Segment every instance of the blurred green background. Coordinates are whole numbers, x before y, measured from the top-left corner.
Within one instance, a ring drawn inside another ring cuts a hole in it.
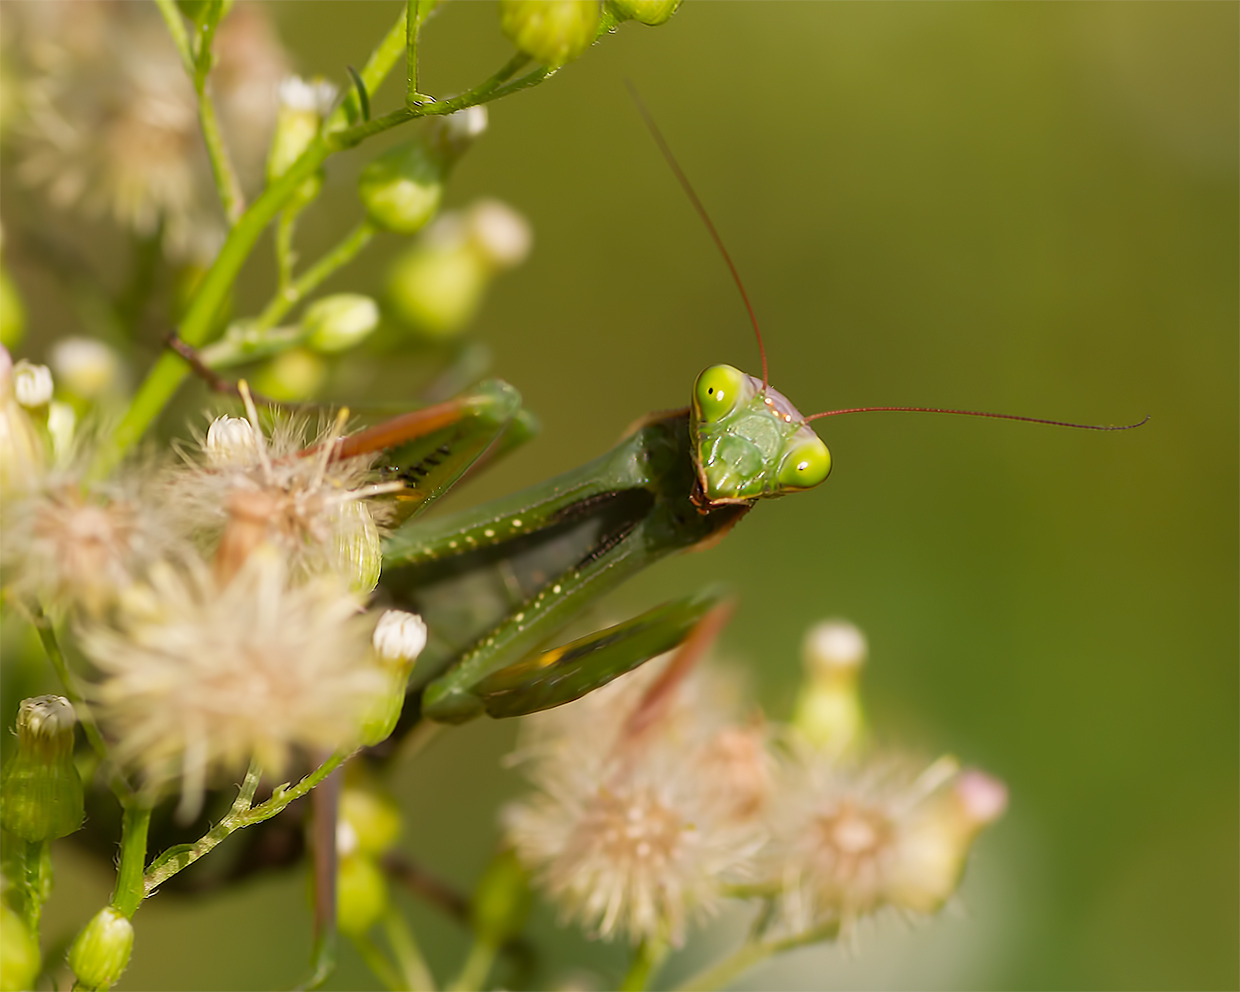
[[[540,439],[461,495],[458,506],[541,480],[603,451],[641,413],[683,405],[699,369],[720,360],[758,370],[752,334],[726,270],[631,105],[623,80],[635,83],[706,203],[744,278],[765,330],[773,384],[806,411],[865,404],[945,405],[1092,422],[1152,421],[1138,432],[1103,434],[954,418],[880,414],[819,423],[836,463],[822,490],[759,508],[717,549],[661,565],[601,606],[597,618],[611,620],[708,581],[726,580],[742,597],[720,652],[752,669],[763,703],[785,715],[799,671],[799,640],[810,622],[839,615],[861,624],[872,641],[866,696],[882,740],[931,754],[949,750],[1005,779],[1013,792],[1010,814],[981,841],[956,912],[910,929],[889,919],[860,931],[857,954],[808,950],[752,976],[747,987],[1212,988],[1238,985],[1237,824],[1237,27],[1236,4],[907,4],[690,2],[662,29],[626,25],[542,87],[491,106],[491,129],[456,170],[449,202],[499,195],[532,220],[536,243],[529,263],[499,281],[473,332],[546,426]],[[307,959],[309,918],[302,879],[282,876],[212,900],[154,899],[138,917],[138,946],[123,989],[287,987]],[[521,784],[498,764],[516,728],[480,722],[451,733],[418,761],[402,787],[409,852],[464,886],[473,884],[496,833],[495,808]],[[398,13],[394,3],[281,2],[270,7],[302,71],[341,80]],[[493,3],[447,3],[423,33],[423,89],[439,96],[471,86],[509,57]],[[304,258],[312,257],[357,215],[353,184],[369,147],[330,163],[323,225],[304,224]],[[556,942],[557,971],[589,968],[606,988],[622,955],[560,932],[544,907],[532,923],[536,938]],[[65,854],[52,918],[68,925],[105,899],[110,878]],[[446,975],[466,945],[459,930],[415,909],[430,957]],[[330,285],[378,293],[392,237]],[[396,400],[409,396],[407,370],[393,362],[366,394]],[[364,987],[369,975],[348,950],[329,988]],[[664,973],[671,982],[732,932],[698,943]],[[395,86],[375,97],[380,112],[400,99]]]

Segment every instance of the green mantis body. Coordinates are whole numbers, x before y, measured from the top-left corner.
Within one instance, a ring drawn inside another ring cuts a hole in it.
[[[815,486],[826,477],[831,463],[826,448],[782,395],[730,366],[715,366],[700,375],[691,408],[649,417],[610,451],[575,470],[511,496],[430,524],[411,517],[385,543],[385,588],[402,603],[421,606],[428,588],[451,583],[485,567],[505,570],[511,594],[498,615],[473,622],[472,642],[441,645],[437,657],[420,664],[414,680],[423,687],[422,715],[438,721],[459,722],[484,712],[497,717],[520,715],[574,699],[680,643],[720,598],[712,593],[686,598],[548,652],[540,649],[586,605],[637,572],[674,552],[708,546],[732,528],[757,500]],[[505,444],[504,415],[516,417],[507,388],[496,382],[459,401],[470,416],[448,428],[459,434],[457,445],[440,440],[441,429],[417,440],[415,448],[395,454],[419,508],[442,489],[442,477],[459,477],[463,466],[484,443]],[[468,616],[454,626],[470,627]]]

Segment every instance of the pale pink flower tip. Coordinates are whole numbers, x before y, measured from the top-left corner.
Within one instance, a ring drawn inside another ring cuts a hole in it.
[[[980,827],[996,821],[1006,809],[1009,795],[1007,787],[1003,782],[980,771],[971,769],[961,773],[954,784],[954,791],[964,813]]]

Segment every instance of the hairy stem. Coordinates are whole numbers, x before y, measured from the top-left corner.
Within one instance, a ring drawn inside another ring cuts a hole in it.
[[[146,894],[143,884],[148,833],[152,811],[149,805],[135,802],[125,807],[123,816],[120,861],[111,905],[127,918],[131,918],[137,910]]]
[[[159,885],[209,852],[235,831],[272,818],[284,810],[290,803],[308,793],[349,757],[352,752],[338,752],[292,787],[282,786],[276,789],[270,799],[256,807],[250,806],[259,779],[259,770],[252,765],[233,808],[215,827],[193,844],[179,845],[169,849],[154,859],[146,872],[144,880],[145,894],[149,896]]]

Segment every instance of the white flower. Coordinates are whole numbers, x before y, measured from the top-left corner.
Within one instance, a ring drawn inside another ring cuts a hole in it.
[[[529,224],[521,214],[499,200],[485,199],[472,205],[464,218],[470,240],[484,259],[497,269],[507,269],[520,264],[528,255],[532,242],[532,232]]]
[[[279,83],[279,101],[282,106],[294,111],[312,113],[324,119],[331,111],[339,92],[337,87],[329,81],[320,77],[309,80],[305,80],[298,76],[288,76]]]
[[[81,337],[70,337],[57,342],[51,352],[51,363],[63,385],[71,392],[86,399],[96,398],[116,386],[121,370],[120,361],[115,352],[105,343],[96,339]]]

